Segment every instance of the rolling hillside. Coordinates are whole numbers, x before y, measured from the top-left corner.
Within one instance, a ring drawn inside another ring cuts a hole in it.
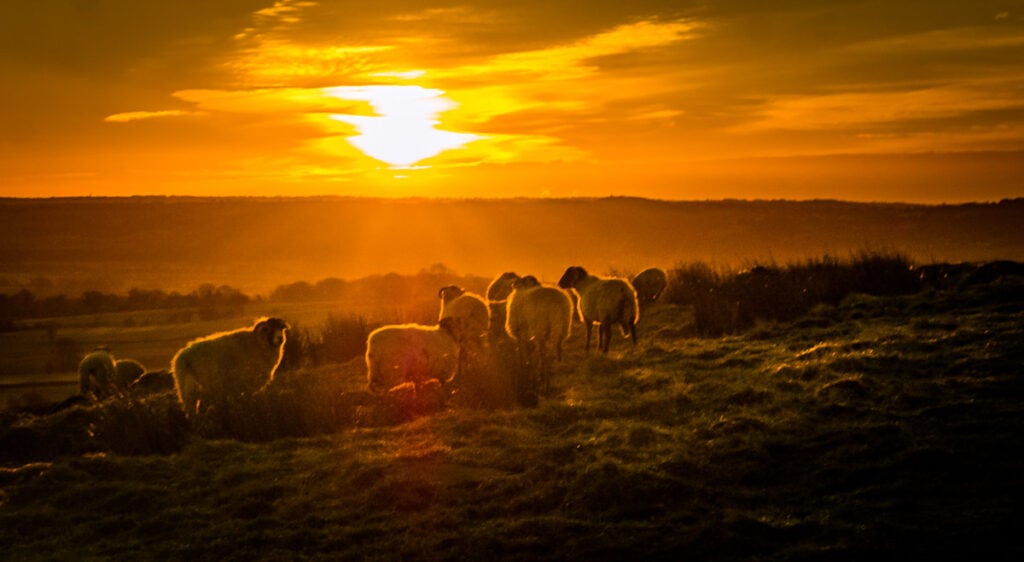
[[[594,271],[636,271],[653,264],[668,268],[681,262],[702,261],[722,266],[742,266],[753,261],[784,263],[830,253],[842,257],[857,251],[897,250],[922,263],[1024,259],[1024,231],[1019,226],[1024,200],[1009,200],[998,203],[937,206],[847,203],[834,201],[733,201],[677,202],[627,198],[584,199],[400,200],[345,198],[245,198],[223,199],[142,197],[119,198],[0,200],[0,293],[28,288],[37,294],[78,293],[87,290],[126,292],[132,288],[190,291],[202,283],[230,285],[251,294],[266,294],[279,284],[335,277],[349,279],[387,272],[413,273],[440,263],[460,273],[489,277],[506,270],[529,272],[552,281],[569,265],[583,265]]]

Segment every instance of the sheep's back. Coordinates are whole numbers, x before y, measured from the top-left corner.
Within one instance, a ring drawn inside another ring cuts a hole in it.
[[[614,278],[600,280],[589,285],[580,295],[579,307],[584,320],[605,323],[628,321],[636,322],[638,313],[637,297],[634,289],[626,280]]]
[[[531,332],[531,335],[560,335],[563,339],[568,337],[571,326],[572,304],[568,294],[561,290],[553,287],[538,287],[529,289],[516,291],[511,295],[508,306],[508,325],[510,333],[513,337],[525,330]]]
[[[272,374],[271,369],[276,366],[280,354],[257,342],[255,335],[251,330],[241,330],[193,341],[176,356],[173,366],[176,374],[181,370],[186,370],[202,384],[208,388],[225,387],[223,388],[247,387],[247,390],[254,390],[267,382]]]
[[[367,342],[366,362],[368,369],[368,381],[371,387],[386,390],[410,380],[422,382],[418,379],[441,378],[447,381],[453,377],[457,368],[458,348],[453,338],[438,328],[414,325],[386,326],[378,329],[371,333]]]

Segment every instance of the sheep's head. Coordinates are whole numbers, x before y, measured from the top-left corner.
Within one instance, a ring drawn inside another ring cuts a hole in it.
[[[588,276],[587,270],[580,266],[570,266],[565,272],[558,283],[559,287],[566,289],[575,287],[578,283],[581,280]]]
[[[440,289],[438,293],[439,298],[444,302],[447,303],[453,299],[465,294],[465,289],[457,285],[448,285]]]
[[[272,317],[263,319],[256,323],[253,330],[260,342],[264,343],[271,348],[278,348],[284,345],[286,338],[285,332],[289,327],[287,323],[279,318]]]
[[[487,290],[487,299],[492,302],[499,302],[507,299],[512,290],[512,285],[519,277],[515,272],[505,272],[492,281]]]
[[[97,347],[82,359],[78,368],[82,386],[81,391],[87,394],[91,393],[98,397],[109,395],[117,385],[115,359],[106,347]]]
[[[541,286],[540,282],[535,276],[531,275],[526,275],[528,276],[521,277],[515,280],[512,284],[513,290],[519,290],[527,288],[537,287]]]

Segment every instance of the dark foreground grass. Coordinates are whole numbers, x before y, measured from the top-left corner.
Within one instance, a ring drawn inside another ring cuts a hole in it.
[[[34,461],[6,459],[0,477],[0,559],[265,560],[626,560],[864,560],[872,558],[1018,560],[1024,553],[1019,533],[1024,492],[1024,281],[1005,276],[992,282],[908,296],[848,296],[837,306],[820,306],[790,323],[759,324],[743,335],[707,340],[680,337],[685,309],[664,303],[645,312],[636,349],[616,338],[610,356],[583,355],[578,337],[553,378],[553,394],[530,409],[456,408],[396,425],[360,421],[316,435],[251,442],[191,437],[170,452],[127,455],[97,445],[93,451],[38,452]]]

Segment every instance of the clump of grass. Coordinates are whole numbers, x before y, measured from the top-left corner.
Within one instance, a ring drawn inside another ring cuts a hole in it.
[[[106,452],[129,455],[167,454],[180,451],[190,437],[189,426],[175,394],[169,392],[140,398],[120,395],[98,403],[85,403],[45,415],[23,414],[0,430],[0,462],[32,462],[88,453]]]

